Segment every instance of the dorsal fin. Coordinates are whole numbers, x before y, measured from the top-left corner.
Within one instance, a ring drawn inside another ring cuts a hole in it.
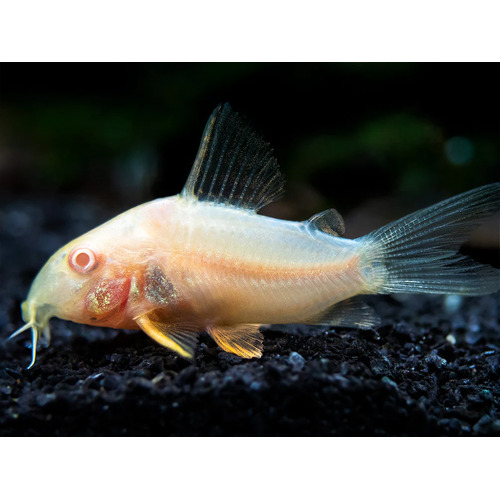
[[[182,196],[199,200],[230,204],[245,209],[257,210],[280,197],[283,192],[284,180],[276,160],[268,143],[258,134],[227,104],[217,106],[209,119],[205,128],[195,162],[182,192]]]
[[[344,234],[345,230],[344,220],[337,210],[332,208],[323,212],[316,214],[310,218],[307,222],[308,225],[320,231],[336,236],[341,236]]]

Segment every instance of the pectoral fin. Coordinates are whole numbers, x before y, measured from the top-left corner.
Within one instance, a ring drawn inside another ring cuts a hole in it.
[[[230,326],[214,326],[207,329],[208,332],[219,346],[227,352],[233,353],[241,357],[246,358],[261,357],[263,348],[263,336],[259,329],[259,325],[247,324],[242,325]]]
[[[140,328],[155,341],[168,348],[180,355],[186,358],[192,358],[197,341],[197,328],[191,325],[170,323],[163,321],[161,315],[153,311],[146,314],[136,317],[135,320]]]

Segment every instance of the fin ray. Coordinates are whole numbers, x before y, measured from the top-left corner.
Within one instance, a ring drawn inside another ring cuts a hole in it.
[[[186,358],[192,358],[197,342],[197,328],[192,325],[184,324],[166,323],[159,312],[152,311],[137,317],[134,319],[142,330],[155,341]]]
[[[259,329],[259,325],[247,324],[242,325],[228,326],[211,326],[206,330],[215,341],[224,351],[232,353],[244,358],[261,357],[263,348],[263,336]]]
[[[460,246],[474,229],[486,218],[500,209],[500,183],[494,183],[471,190],[406,216],[379,229],[359,239],[367,243],[363,257],[366,263],[364,271],[375,293],[431,293],[442,294],[479,295],[494,293],[500,289],[500,271],[488,265],[477,262],[459,252]]]
[[[310,324],[327,325],[348,327],[366,329],[372,328],[380,325],[380,319],[373,309],[365,303],[358,297],[352,297],[343,301],[339,302],[328,308],[321,313],[312,320],[306,322]]]
[[[284,181],[277,162],[268,143],[258,134],[226,103],[217,107],[208,120],[193,167],[181,194],[184,198],[193,198],[197,200],[229,204],[236,207],[256,211],[280,197],[283,192]]]

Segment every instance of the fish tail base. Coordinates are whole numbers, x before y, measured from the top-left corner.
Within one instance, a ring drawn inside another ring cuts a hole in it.
[[[404,217],[377,230],[362,238],[365,245],[363,272],[371,293],[424,293],[470,295],[482,295],[497,292],[500,288],[500,270],[478,262],[459,253],[460,246],[477,226],[486,218],[500,209],[500,182],[480,187]]]

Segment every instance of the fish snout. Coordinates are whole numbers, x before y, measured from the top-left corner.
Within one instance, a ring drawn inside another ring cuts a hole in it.
[[[52,305],[48,304],[37,304],[36,302],[32,302],[26,299],[21,305],[22,317],[25,322],[36,325],[38,328],[43,329],[47,327],[50,319],[53,315],[54,309]]]

